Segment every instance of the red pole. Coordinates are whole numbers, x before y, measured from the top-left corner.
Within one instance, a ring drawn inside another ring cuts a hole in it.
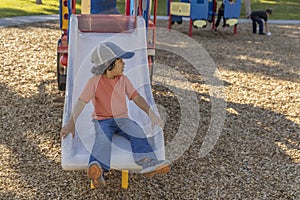
[[[76,14],[76,0],[72,0],[72,14]]]
[[[130,15],[130,0],[126,0],[125,9],[125,15]]]
[[[238,24],[234,25],[234,34],[237,34],[237,25]]]
[[[193,22],[191,18],[190,19],[189,32],[189,36],[192,37],[192,32]]]
[[[139,10],[138,15],[142,15],[142,0],[139,0]]]
[[[213,21],[212,25],[212,29],[215,29],[215,14],[217,10],[217,4],[216,0],[214,0],[213,5],[213,10],[212,23]]]
[[[153,23],[156,24],[157,10],[157,5],[158,7],[157,3],[158,5],[158,0],[155,0],[154,3],[154,14],[153,12],[154,18]]]

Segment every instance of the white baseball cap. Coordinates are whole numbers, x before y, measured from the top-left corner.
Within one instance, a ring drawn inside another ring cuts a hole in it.
[[[115,59],[120,58],[124,59],[128,59],[133,57],[135,53],[133,52],[127,52],[125,51],[115,44],[111,42],[104,42],[106,43],[101,43],[97,45],[97,46],[93,51],[91,57],[91,62],[95,65],[92,69],[91,72],[95,74],[103,74],[105,71]]]

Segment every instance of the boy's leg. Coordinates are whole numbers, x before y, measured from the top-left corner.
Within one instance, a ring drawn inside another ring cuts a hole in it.
[[[257,21],[259,25],[259,34],[262,35],[263,33],[263,21],[260,19],[257,20]]]
[[[130,141],[133,153],[134,158],[136,163],[143,166],[143,170],[140,172],[142,173],[149,177],[151,177],[155,175],[156,174],[165,174],[169,172],[171,163],[167,160],[158,160],[153,150],[153,149],[149,143],[147,138],[142,128],[135,122],[129,119],[119,119],[118,125],[120,129],[119,132],[122,135]]]
[[[134,158],[136,162],[145,158],[146,157],[154,159],[158,159],[157,158],[153,150],[153,149],[149,143],[147,138],[143,130],[137,123],[130,119],[126,118],[117,118],[119,119],[115,119],[119,128],[120,129],[116,132],[121,135],[130,141],[131,146]]]
[[[254,35],[257,31],[257,24],[255,24],[260,22],[257,22],[261,19],[260,18],[255,16],[256,17],[251,17],[252,23],[252,27]]]
[[[226,27],[226,20],[224,16],[223,17],[223,28]]]
[[[95,127],[96,135],[95,140],[89,160],[89,164],[87,172],[88,176],[92,181],[95,187],[99,187],[101,184],[105,185],[103,174],[104,174],[104,171],[109,171],[110,169],[110,164],[111,146],[112,136],[114,132],[114,131],[111,127],[111,120],[104,120],[100,121],[96,120],[93,120],[94,125]]]
[[[108,119],[104,120],[100,120],[102,121],[94,120],[93,120],[95,128],[96,133],[95,137],[95,141],[92,150],[90,157],[89,163],[94,162],[94,161],[98,162],[103,169],[109,171],[110,169],[111,148],[112,136],[113,135],[115,131],[112,127],[114,127],[111,125],[115,122],[114,121],[113,119]]]
[[[217,28],[218,27],[222,17],[222,10],[221,12],[219,9],[218,14],[215,26]]]
[[[253,33],[255,34],[257,30],[256,21],[254,20],[252,20],[252,25]]]

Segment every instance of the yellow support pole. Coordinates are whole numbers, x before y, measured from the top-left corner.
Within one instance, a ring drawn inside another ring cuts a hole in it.
[[[95,187],[92,180],[90,180],[90,187],[91,189],[95,189]]]
[[[127,189],[128,187],[128,177],[129,173],[128,170],[122,170],[122,187],[123,189]]]
[[[67,0],[61,0],[61,4],[62,8],[61,12],[63,13],[61,13],[62,19],[62,29],[64,30],[68,29],[68,14],[69,16],[68,9]]]

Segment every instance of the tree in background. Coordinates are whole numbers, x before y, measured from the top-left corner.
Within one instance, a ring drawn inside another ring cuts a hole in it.
[[[244,0],[245,9],[245,13],[247,17],[251,12],[251,0]]]
[[[36,0],[36,4],[42,4],[42,0]]]

